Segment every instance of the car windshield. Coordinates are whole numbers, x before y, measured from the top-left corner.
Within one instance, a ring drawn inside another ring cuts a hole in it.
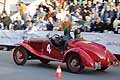
[[[46,37],[48,37],[49,38],[54,36],[55,35],[63,36],[64,35],[63,31],[49,31],[51,32],[47,33]]]

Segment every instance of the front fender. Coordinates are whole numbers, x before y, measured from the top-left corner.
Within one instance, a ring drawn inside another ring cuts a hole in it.
[[[21,46],[25,48],[25,49],[29,51],[33,54],[40,57],[39,53],[40,54],[42,53],[38,51],[33,48],[29,45],[24,43],[20,43],[18,44],[17,45],[17,46]]]
[[[64,60],[68,57],[66,56],[72,53],[75,53],[79,55],[82,61],[82,64],[87,67],[94,67],[94,60],[83,50],[79,48],[71,48],[73,49],[69,49],[64,55]]]

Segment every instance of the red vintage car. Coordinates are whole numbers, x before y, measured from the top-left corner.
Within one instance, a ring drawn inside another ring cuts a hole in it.
[[[32,39],[24,40],[20,43],[15,48],[13,51],[13,56],[14,62],[18,65],[23,65],[25,64],[27,60],[36,59],[40,60],[42,63],[46,64],[50,62],[50,61],[54,61],[65,62],[69,71],[75,73],[77,73],[83,71],[85,67],[89,67],[93,69],[94,68],[95,70],[102,71],[106,70],[109,66],[114,65],[118,65],[119,63],[118,59],[106,49],[106,47],[100,44],[84,40],[85,39],[70,39],[64,42],[61,42],[63,37],[58,35],[59,34],[54,34],[53,36],[47,35],[46,38],[36,38]]]

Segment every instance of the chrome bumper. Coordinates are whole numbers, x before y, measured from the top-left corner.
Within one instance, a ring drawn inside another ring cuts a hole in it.
[[[101,62],[95,62],[94,65],[94,69],[101,69]]]
[[[120,61],[116,61],[111,63],[113,64],[111,65],[116,66],[120,66]]]

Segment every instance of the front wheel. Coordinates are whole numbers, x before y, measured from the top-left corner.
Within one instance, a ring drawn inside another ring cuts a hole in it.
[[[73,73],[77,73],[81,72],[84,68],[83,64],[82,66],[82,60],[81,62],[80,56],[79,56],[76,54],[70,54],[67,58],[66,62],[68,70]]]
[[[24,65],[26,63],[27,59],[27,52],[23,47],[19,46],[15,48],[13,52],[13,56],[14,62],[18,65]]]

